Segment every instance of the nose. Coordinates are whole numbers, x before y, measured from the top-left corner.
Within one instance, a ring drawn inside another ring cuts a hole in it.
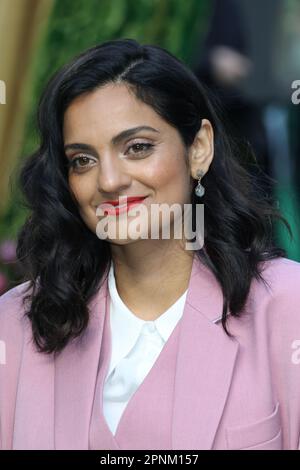
[[[132,179],[130,175],[125,171],[121,162],[111,156],[107,156],[109,157],[104,158],[99,166],[98,179],[97,183],[98,187],[98,190],[103,196],[116,197],[121,193],[125,191],[130,185]]]

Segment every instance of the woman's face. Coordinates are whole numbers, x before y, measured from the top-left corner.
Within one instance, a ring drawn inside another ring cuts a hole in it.
[[[182,205],[190,202],[191,176],[186,157],[186,150],[176,129],[163,120],[151,107],[138,100],[124,85],[109,84],[90,93],[77,97],[65,111],[63,135],[66,155],[70,163],[69,174],[69,186],[78,202],[81,216],[87,226],[99,236],[99,222],[106,222],[106,231],[113,222],[123,234],[122,236],[109,234],[108,240],[118,244],[134,243],[128,232],[131,223],[138,218],[141,223],[140,228],[144,237],[151,238],[150,204],[164,204],[170,206],[175,203]],[[121,196],[146,198],[142,203],[147,212],[142,215],[130,215],[131,211],[116,216],[96,214],[97,208],[103,202],[117,200]],[[138,131],[130,131],[141,126],[146,127]],[[127,225],[124,224],[127,216]]]

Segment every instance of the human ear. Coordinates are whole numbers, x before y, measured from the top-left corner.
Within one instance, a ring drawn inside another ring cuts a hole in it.
[[[203,118],[200,129],[196,135],[193,143],[190,148],[189,153],[189,160],[191,176],[195,179],[198,179],[197,174],[200,169],[203,173],[204,176],[206,174],[211,164],[214,154],[214,134],[212,126],[209,120]]]

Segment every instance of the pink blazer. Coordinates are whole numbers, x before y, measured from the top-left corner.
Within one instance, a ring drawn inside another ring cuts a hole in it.
[[[172,428],[172,449],[299,449],[300,423],[300,263],[283,258],[265,262],[264,275],[271,288],[253,279],[245,311],[240,319],[229,316],[228,327],[234,338],[226,336],[219,319],[222,308],[222,294],[219,285],[210,271],[194,256],[179,343],[174,389]],[[57,358],[36,352],[31,339],[30,321],[22,317],[21,294],[26,283],[20,284],[0,297],[0,449],[88,449],[88,436],[103,327],[104,309],[107,290],[107,279],[90,303],[91,315],[89,324],[80,341],[71,342]]]

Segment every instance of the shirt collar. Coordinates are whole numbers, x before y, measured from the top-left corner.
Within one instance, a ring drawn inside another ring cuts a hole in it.
[[[110,320],[112,344],[112,351],[110,367],[108,374],[110,373],[121,359],[127,355],[136,342],[140,333],[142,326],[146,321],[136,316],[124,303],[118,293],[115,280],[113,262],[111,262],[108,278],[108,285],[111,302],[110,307]],[[155,320],[150,322],[155,324],[158,332],[164,341],[166,342],[183,313],[187,293],[187,289],[184,294],[171,306]]]

